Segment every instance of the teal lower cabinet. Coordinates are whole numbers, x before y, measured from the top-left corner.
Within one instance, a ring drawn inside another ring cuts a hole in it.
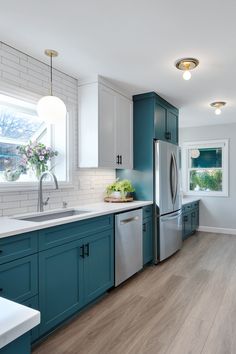
[[[7,298],[16,302],[22,303],[24,301],[38,294],[38,260],[37,255],[33,255],[25,257],[0,265],[0,296]]]
[[[39,306],[38,295],[37,295],[21,303],[24,305],[33,309],[38,310],[39,310]],[[30,331],[31,342],[35,342],[38,339],[39,335],[39,325],[35,327]]]
[[[40,336],[44,335],[92,301],[104,293],[114,285],[114,237],[113,228],[105,231],[96,233],[78,240],[67,243],[63,245],[48,249],[39,253],[39,308],[41,313]]]
[[[85,252],[84,265],[84,277],[83,281],[84,287],[84,305],[92,301],[102,294],[108,289],[114,285],[114,243],[113,230],[109,230],[92,236],[85,239],[84,252]]]
[[[190,203],[182,207],[183,216],[182,217],[182,236],[183,240],[187,239],[190,236],[195,233],[199,226],[199,203],[198,201],[196,202]]]
[[[4,347],[0,349],[0,354],[30,354],[31,352],[30,336],[30,332],[28,332],[26,333],[15,340]]]
[[[83,303],[82,295],[83,269],[83,240],[68,243],[68,244],[49,249],[39,253],[39,302],[41,314],[40,335],[42,335],[50,330],[67,318],[72,315],[82,307]]]
[[[41,314],[41,324],[28,333],[29,340],[33,342],[47,334],[59,325],[114,286],[114,214],[94,218],[70,223],[65,225],[57,226],[26,234],[0,239],[0,295],[9,299],[39,310]],[[18,346],[16,351],[13,343],[0,350],[0,354],[29,354],[31,349],[22,349],[27,338],[23,336],[18,339]],[[146,210],[146,216],[150,211]]]
[[[144,265],[152,261],[153,259],[153,221],[152,217],[148,218],[145,218],[143,221],[143,265]]]

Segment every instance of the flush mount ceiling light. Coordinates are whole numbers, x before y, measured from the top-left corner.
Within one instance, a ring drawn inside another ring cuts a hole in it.
[[[191,73],[190,71],[196,68],[199,64],[199,60],[195,58],[184,58],[177,60],[177,62],[175,64],[176,68],[185,72],[183,74],[183,79],[185,80],[189,80],[191,77]]]
[[[66,117],[66,111],[67,113],[66,107],[63,101],[59,98],[53,95],[52,86],[52,79],[53,73],[52,62],[52,58],[56,57],[58,56],[58,52],[54,50],[48,49],[46,49],[44,53],[49,57],[50,57],[50,95],[42,97],[38,102],[37,107],[37,112],[39,117],[45,121],[49,123],[54,124],[62,120]]]
[[[221,108],[225,106],[226,104],[226,102],[222,101],[217,101],[210,104],[210,106],[214,108],[215,108],[215,113],[216,115],[220,115],[221,113]]]

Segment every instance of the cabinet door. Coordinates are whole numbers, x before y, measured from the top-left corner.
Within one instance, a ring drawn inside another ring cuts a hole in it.
[[[78,241],[43,251],[39,255],[39,306],[41,313],[41,318],[40,333],[41,335],[47,332],[78,310],[83,305],[82,294],[83,264],[83,254],[82,241],[76,242]]]
[[[38,300],[38,296],[35,296],[29,299],[21,303],[24,305],[33,309],[39,310]],[[39,335],[39,330],[38,332],[39,326],[39,325],[35,327],[30,331],[31,337],[31,342],[32,342],[36,341]]]
[[[132,103],[130,100],[119,94],[117,94],[116,99],[117,108],[116,113],[116,168],[127,169],[133,169],[133,122],[132,107]]]
[[[17,302],[22,302],[30,298],[38,293],[38,264],[37,255],[32,255],[10,262],[6,263],[0,266],[0,296],[4,297]]]
[[[153,260],[153,222],[152,218],[147,218],[149,219],[144,219],[143,224],[143,263],[144,265]]]
[[[166,108],[158,103],[156,103],[155,106],[155,138],[159,140],[165,141],[166,139],[166,126],[167,112],[167,108]]]
[[[166,140],[174,144],[177,144],[178,146],[178,116],[168,110],[167,112],[166,129]]]
[[[115,168],[116,164],[115,139],[115,132],[116,126],[115,128],[116,116],[116,95],[114,91],[102,85],[99,85],[99,98],[98,102],[99,108],[99,126],[98,128],[99,132],[98,136],[99,154],[99,167]],[[93,140],[89,143],[93,144]]]
[[[197,230],[198,226],[198,209],[194,209],[191,213],[191,226],[192,232],[195,232]]]
[[[189,234],[190,236],[192,232],[192,225],[191,216],[191,212],[189,212],[184,214],[183,215],[183,239],[184,239],[188,238]]]
[[[114,285],[114,239],[113,230],[108,230],[91,236],[84,239],[85,247],[84,270],[84,293],[85,303],[89,303]]]

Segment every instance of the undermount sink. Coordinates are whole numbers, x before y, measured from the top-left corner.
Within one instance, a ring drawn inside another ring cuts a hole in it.
[[[52,220],[62,218],[74,216],[89,213],[89,211],[79,210],[75,209],[71,209],[71,210],[60,211],[37,214],[33,215],[14,217],[14,219],[21,220],[36,222],[40,222]]]

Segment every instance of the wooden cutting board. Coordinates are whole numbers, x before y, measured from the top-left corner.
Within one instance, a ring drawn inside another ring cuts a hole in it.
[[[133,197],[122,198],[122,199],[110,197],[105,197],[104,200],[105,202],[116,203],[132,202],[133,201]]]

